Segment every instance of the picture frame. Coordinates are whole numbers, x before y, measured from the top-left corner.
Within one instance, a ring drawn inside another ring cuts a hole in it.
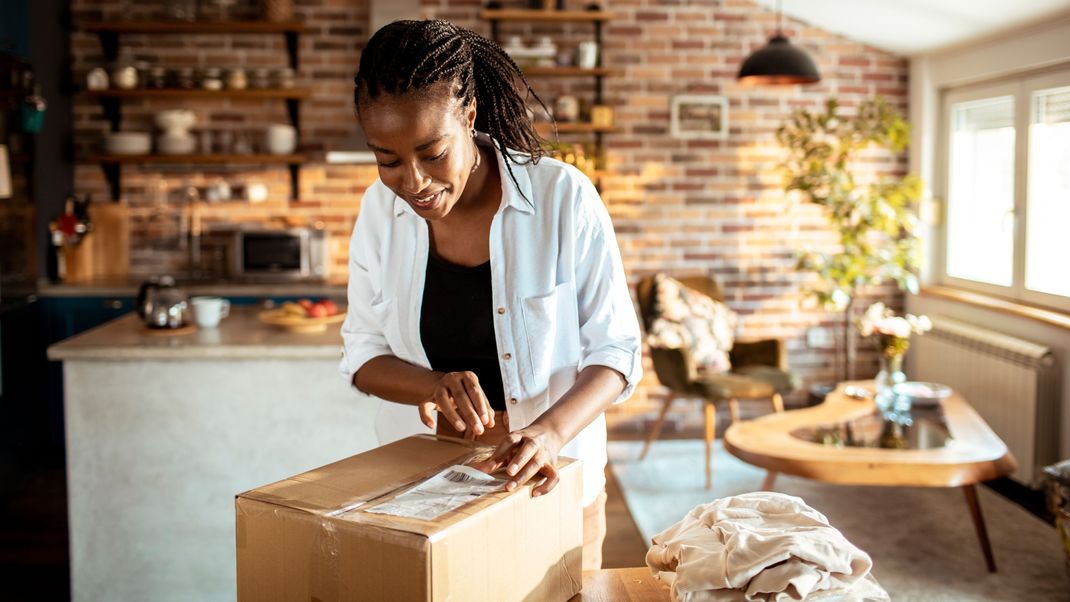
[[[670,126],[670,135],[677,139],[696,139],[719,140],[727,137],[728,129],[728,98],[720,95],[675,95],[671,101]]]

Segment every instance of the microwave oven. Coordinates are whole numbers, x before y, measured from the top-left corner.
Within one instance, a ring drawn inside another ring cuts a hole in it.
[[[234,231],[229,254],[231,258],[230,267],[231,276],[239,280],[267,282],[296,281],[323,281],[327,278],[328,255],[327,237],[324,230],[308,228],[287,229],[245,229]]]

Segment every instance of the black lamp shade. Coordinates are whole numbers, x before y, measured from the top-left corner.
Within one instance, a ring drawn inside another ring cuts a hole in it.
[[[737,77],[741,83],[759,85],[783,85],[812,83],[820,81],[820,75],[814,62],[804,51],[792,45],[784,35],[777,34],[770,39],[767,45],[754,52],[743,62]]]

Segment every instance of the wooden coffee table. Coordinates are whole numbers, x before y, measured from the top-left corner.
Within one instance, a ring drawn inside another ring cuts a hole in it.
[[[776,474],[783,473],[831,483],[858,485],[929,487],[959,487],[963,490],[989,572],[996,572],[996,567],[975,487],[976,483],[1008,475],[1016,469],[1016,463],[1006,446],[960,394],[954,393],[935,408],[917,408],[910,414],[893,412],[891,424],[883,423],[872,398],[857,400],[844,395],[845,385],[874,389],[871,381],[842,383],[818,406],[763,416],[754,420],[734,423],[724,435],[725,448],[739,459],[769,471],[762,489],[772,490]],[[942,439],[948,436],[954,443],[947,446]]]

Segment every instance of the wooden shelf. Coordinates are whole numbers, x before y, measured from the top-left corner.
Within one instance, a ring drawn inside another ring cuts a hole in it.
[[[137,98],[163,98],[167,99],[190,98],[225,98],[248,99],[305,99],[311,95],[311,90],[304,88],[274,89],[214,90],[198,89],[144,89],[140,88],[128,90],[111,89],[107,90],[87,90],[83,92],[87,96],[98,98],[130,99]]]
[[[121,34],[136,33],[178,34],[182,33],[199,34],[263,34],[286,33],[304,33],[309,31],[308,27],[299,22],[236,21],[95,21],[85,23],[83,29],[88,32]]]
[[[610,76],[614,74],[613,70],[606,68],[555,67],[530,67],[523,70],[525,76],[552,77],[585,77]]]
[[[100,163],[123,164],[210,164],[217,165],[240,164],[244,165],[255,164],[300,164],[306,162],[307,156],[299,154],[280,155],[266,154],[234,155],[226,154],[190,154],[160,155],[156,154],[138,155],[96,154],[88,157],[89,162]]]
[[[562,134],[569,133],[605,133],[613,131],[613,126],[596,126],[590,123],[559,122],[557,125],[557,131]],[[537,130],[540,134],[552,134],[553,128],[551,124],[547,123],[539,123],[535,125]]]
[[[482,9],[479,18],[490,21],[552,22],[605,22],[614,18],[612,13],[605,11],[577,11],[555,10],[515,9]]]

